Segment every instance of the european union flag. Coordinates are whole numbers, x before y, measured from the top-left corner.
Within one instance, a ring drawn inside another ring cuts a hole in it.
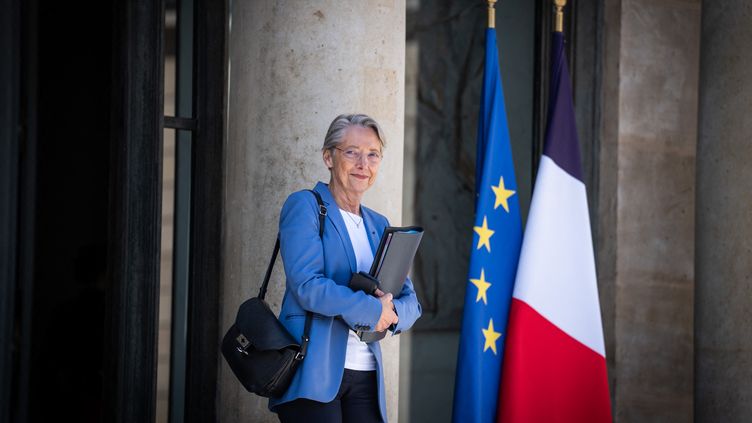
[[[486,35],[484,78],[477,137],[476,184],[476,212],[471,257],[465,299],[455,384],[452,422],[495,422],[507,321],[522,238],[521,219],[499,67],[495,29],[487,28]]]

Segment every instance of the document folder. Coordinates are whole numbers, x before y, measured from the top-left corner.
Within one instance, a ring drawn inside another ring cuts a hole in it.
[[[378,287],[385,293],[391,293],[396,298],[400,293],[410,270],[414,257],[423,236],[423,228],[415,226],[407,227],[387,227],[382,236],[369,274],[378,281]],[[384,338],[386,331],[378,332],[370,332],[356,331],[363,342],[374,342]]]

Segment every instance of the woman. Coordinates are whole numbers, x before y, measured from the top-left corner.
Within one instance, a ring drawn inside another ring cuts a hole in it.
[[[391,330],[395,335],[409,328],[422,313],[411,280],[407,279],[401,292],[397,297],[377,291],[377,297],[353,291],[347,286],[353,273],[369,270],[381,235],[388,223],[385,217],[361,205],[362,196],[374,183],[381,163],[384,138],[381,128],[371,117],[356,114],[339,116],[330,124],[323,147],[323,161],[330,171],[330,184],[318,183],[314,189],[320,194],[327,209],[323,237],[319,238],[319,208],[313,194],[307,191],[296,192],[289,197],[283,206],[280,218],[280,242],[287,282],[280,317],[282,322],[297,340],[302,335],[306,311],[314,312],[308,352],[286,393],[270,401],[270,408],[278,413],[281,422],[386,422],[386,415],[381,350],[378,342],[366,344],[360,341],[354,330]]]

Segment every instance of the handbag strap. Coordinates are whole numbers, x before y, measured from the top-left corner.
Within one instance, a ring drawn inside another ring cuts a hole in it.
[[[259,292],[258,297],[263,300],[266,294],[269,281],[280,247],[280,240],[278,233],[272,256],[269,263]],[[307,311],[300,350],[296,355],[295,359],[299,361],[305,357],[310,339],[310,330],[312,322],[312,313]],[[323,235],[325,220],[327,213],[327,209],[319,193],[313,190],[308,190],[315,196],[319,207],[319,237],[323,239]]]

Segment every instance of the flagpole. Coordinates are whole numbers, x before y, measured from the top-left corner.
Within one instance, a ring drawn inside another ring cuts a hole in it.
[[[497,1],[498,0],[487,0],[488,6],[488,28],[492,28],[491,29],[495,28],[495,11],[494,6]]]
[[[556,8],[556,15],[555,32],[563,33],[563,9],[567,2],[566,0],[553,0],[554,4]]]

